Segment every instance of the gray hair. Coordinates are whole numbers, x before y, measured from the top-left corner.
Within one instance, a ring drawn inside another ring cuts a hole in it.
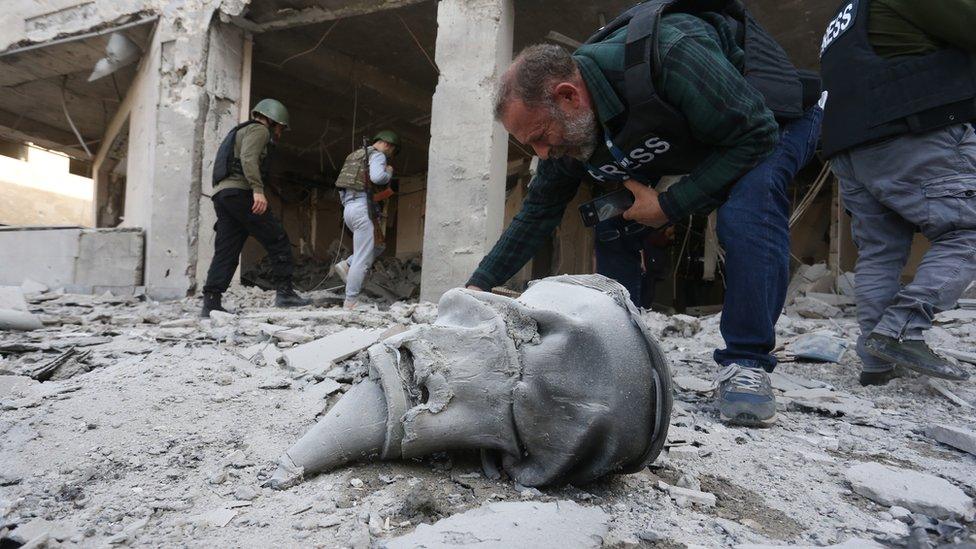
[[[551,105],[552,101],[549,92],[550,85],[554,82],[576,80],[578,73],[578,69],[570,54],[560,46],[548,44],[537,44],[528,47],[521,51],[503,77],[498,89],[495,102],[494,115],[499,120],[513,100],[520,100],[528,106]]]

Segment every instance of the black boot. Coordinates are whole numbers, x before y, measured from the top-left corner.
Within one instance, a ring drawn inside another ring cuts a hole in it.
[[[279,287],[276,293],[275,304],[276,307],[298,307],[310,305],[310,301],[299,296],[294,290],[291,284],[286,284]]]
[[[859,378],[860,385],[865,387],[870,386],[883,386],[888,384],[891,380],[906,376],[906,372],[900,367],[896,366],[889,370],[876,372],[869,372],[861,371]]]
[[[221,302],[222,294],[214,292],[209,292],[204,294],[203,299],[203,305],[201,313],[201,317],[208,318],[211,311],[227,312],[222,306]]]
[[[868,353],[874,356],[919,373],[933,377],[957,381],[967,380],[969,376],[965,371],[933,352],[923,340],[900,340],[873,332],[866,340],[864,346]]]

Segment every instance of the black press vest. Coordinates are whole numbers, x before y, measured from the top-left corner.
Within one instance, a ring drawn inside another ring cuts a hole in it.
[[[617,180],[629,177],[650,181],[650,177],[688,173],[713,152],[713,148],[696,140],[682,113],[660,98],[648,76],[659,74],[661,62],[658,46],[658,33],[663,15],[670,13],[695,13],[714,12],[724,16],[745,53],[744,78],[763,95],[767,106],[780,119],[793,119],[802,116],[807,101],[812,102],[819,94],[819,80],[807,74],[801,75],[780,46],[748,12],[739,0],[649,0],[627,10],[587,40],[587,44],[599,43],[620,29],[626,27],[625,68],[622,74],[603,73],[626,106],[626,121],[610,138],[625,156],[626,167],[614,160],[603,146],[599,147],[590,162],[589,174],[598,181]],[[805,87],[814,88],[805,95]]]
[[[243,169],[240,158],[234,156],[236,137],[239,130],[249,125],[259,123],[251,119],[236,126],[228,134],[219,146],[215,157],[212,178],[212,186],[216,185],[231,175],[243,175]],[[268,151],[260,166],[260,171],[263,182],[267,182],[270,172],[270,166],[273,149],[273,141],[267,144]]]
[[[828,158],[857,146],[908,133],[919,133],[973,120],[976,116],[976,66],[972,56],[958,49],[944,49],[927,55],[884,58],[876,54],[869,40],[868,29],[870,0],[845,0],[829,25],[821,46],[821,69],[825,88],[829,93],[823,124],[823,152]]]

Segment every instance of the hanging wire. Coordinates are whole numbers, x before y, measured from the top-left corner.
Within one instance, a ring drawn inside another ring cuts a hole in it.
[[[311,48],[293,55],[284,60],[276,65],[279,68],[283,68],[284,64],[294,59],[315,51],[323,42],[339,22],[337,18],[323,34],[315,45]]]
[[[796,207],[790,218],[789,226],[793,227],[797,221],[801,218],[815,201],[822,188],[831,175],[830,162],[825,162],[823,168],[811,187],[804,197]]]
[[[401,16],[397,14],[398,18],[412,38],[417,46],[421,51],[427,60],[438,75],[440,74],[439,68],[436,63],[432,58],[416,36]]]

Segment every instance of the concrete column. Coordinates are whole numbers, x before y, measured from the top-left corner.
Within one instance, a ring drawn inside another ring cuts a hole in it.
[[[199,204],[196,275],[196,291],[202,291],[210,264],[213,260],[216,215],[211,201],[213,164],[217,149],[226,135],[237,123],[242,114],[247,112],[249,107],[242,98],[243,87],[245,40],[243,32],[234,26],[214,21],[211,29],[208,53],[206,85],[206,100],[208,105],[203,132],[202,164],[200,173],[201,189]],[[250,80],[248,76],[246,86],[250,87]]]
[[[421,300],[436,301],[448,289],[462,285],[500,236],[504,217],[505,185],[507,166],[507,132],[493,117],[494,88],[511,61],[514,20],[513,0],[441,0],[438,5],[438,32],[436,44],[436,62],[441,73],[433,99],[423,254]]]

